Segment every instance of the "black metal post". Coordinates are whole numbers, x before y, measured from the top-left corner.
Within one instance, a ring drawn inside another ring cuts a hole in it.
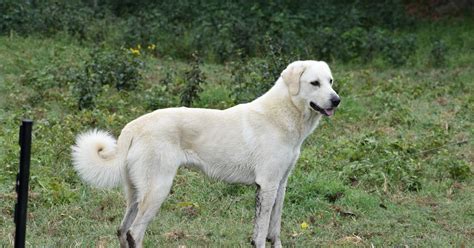
[[[20,158],[19,171],[16,182],[17,202],[15,206],[15,211],[14,220],[16,225],[15,244],[15,248],[25,247],[26,224],[27,214],[28,187],[29,183],[30,156],[31,152],[31,136],[33,120],[23,120],[20,129],[19,141],[21,150],[20,151]]]

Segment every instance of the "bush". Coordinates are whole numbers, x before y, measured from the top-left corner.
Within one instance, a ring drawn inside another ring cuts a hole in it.
[[[368,42],[367,37],[368,35],[366,30],[360,27],[356,27],[342,33],[341,39],[343,40],[341,47],[342,47],[341,55],[340,57],[345,61],[351,61],[360,58],[368,46],[367,43]]]
[[[446,157],[436,156],[432,162],[437,170],[437,180],[443,180],[449,178],[458,181],[463,181],[468,179],[472,177],[473,173],[469,165],[466,161],[454,158],[447,159]],[[442,154],[445,155],[447,154]]]
[[[94,11],[90,7],[86,6],[79,2],[71,1],[47,1],[39,3],[26,1],[26,3],[19,3],[16,1],[5,0],[0,2],[0,8],[3,12],[0,18],[0,33],[6,33],[13,31],[26,35],[32,33],[38,33],[43,35],[50,36],[60,32],[64,32],[77,37],[82,40],[86,38],[86,31],[92,20],[96,18]]]
[[[298,4],[287,2],[264,3],[239,1],[223,4],[219,1],[194,2],[190,1],[166,1],[158,3],[151,1],[142,1],[135,3],[128,1],[100,1],[99,6],[93,6],[89,1],[33,1],[32,4],[8,0],[1,0],[0,32],[4,34],[13,31],[23,35],[34,33],[49,36],[62,32],[75,36],[81,41],[100,42],[105,41],[116,46],[131,46],[157,44],[157,52],[162,55],[168,55],[179,58],[192,59],[189,55],[194,51],[198,51],[207,60],[220,63],[238,58],[267,57],[270,52],[266,43],[267,37],[280,46],[284,54],[291,54],[325,60],[340,59],[346,61],[357,60],[369,61],[375,54],[383,54],[391,64],[400,65],[405,63],[409,54],[411,41],[401,36],[397,38],[392,35],[384,42],[386,49],[379,49],[378,45],[374,46],[370,30],[397,30],[411,25],[411,19],[405,13],[403,2],[398,0],[388,0],[380,2],[366,1],[349,2],[345,1],[321,1],[316,4],[312,1],[299,1]],[[375,42],[379,43],[378,36]]]
[[[175,72],[170,69],[167,69],[165,76],[162,80],[160,80],[159,84],[153,86],[145,91],[144,102],[145,100],[145,106],[147,110],[153,110],[175,106],[178,104],[179,100],[176,96],[177,90],[177,85],[175,77]]]
[[[448,50],[448,47],[444,41],[440,40],[436,40],[432,43],[432,47],[430,53],[430,64],[435,67],[445,66],[446,62]]]
[[[248,102],[253,100],[267,91],[274,85],[275,81],[279,78],[281,73],[290,62],[299,59],[297,55],[285,53],[283,51],[283,45],[268,36],[265,38],[266,50],[268,51],[268,55],[263,59],[252,59],[244,61],[238,61],[231,64],[233,82],[231,90],[231,95],[235,103],[241,103]]]
[[[389,37],[384,40],[384,47],[382,51],[382,56],[383,54],[385,60],[391,64],[395,66],[401,66],[405,64],[416,49],[415,37],[411,35],[407,35],[403,36],[395,36]]]
[[[136,56],[125,50],[113,50],[111,51],[95,49],[90,54],[91,58],[86,63],[82,70],[72,69],[71,72],[71,79],[74,83],[73,88],[78,100],[78,105],[80,109],[93,107],[95,97],[100,93],[102,85],[109,85],[119,90],[131,90],[136,88],[141,81],[142,77],[140,70],[144,63]]]
[[[461,180],[466,180],[472,177],[472,173],[471,169],[469,165],[466,161],[462,160],[458,160],[454,161],[450,161],[448,168],[449,173],[452,179],[463,181]]]
[[[246,62],[236,62],[232,64],[232,73],[233,83],[231,87],[231,96],[235,103],[242,103],[249,102],[268,91],[273,86],[275,81],[279,78],[279,75],[288,63],[282,63],[283,59],[280,58],[275,60],[269,58],[265,60],[250,60]]]
[[[175,106],[177,102],[174,98],[170,93],[169,86],[160,84],[161,85],[155,85],[145,91],[144,100],[145,106],[147,110],[154,110],[162,108],[166,108]]]
[[[12,31],[15,31],[21,33],[26,33],[30,31],[29,25],[31,22],[34,15],[30,5],[28,4],[21,3],[17,1],[6,1],[2,0],[0,3],[0,34],[6,34]]]
[[[181,93],[181,104],[187,107],[191,107],[194,101],[199,100],[199,93],[203,90],[201,85],[204,83],[205,77],[200,68],[201,60],[197,53],[193,53],[192,55],[194,59],[191,65],[191,69],[185,73],[186,75],[186,80],[183,89]]]

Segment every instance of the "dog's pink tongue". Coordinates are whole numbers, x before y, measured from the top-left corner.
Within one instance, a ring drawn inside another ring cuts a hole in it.
[[[334,109],[326,109],[324,110],[328,116],[332,116],[334,113]]]

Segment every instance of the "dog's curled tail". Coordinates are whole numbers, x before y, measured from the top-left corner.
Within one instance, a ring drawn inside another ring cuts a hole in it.
[[[107,132],[95,129],[81,134],[76,138],[76,142],[74,146],[72,146],[72,157],[74,168],[82,179],[91,185],[102,188],[110,188],[118,185],[121,181],[122,168],[124,168],[126,157],[131,140],[126,137],[120,137],[118,144],[113,136]]]

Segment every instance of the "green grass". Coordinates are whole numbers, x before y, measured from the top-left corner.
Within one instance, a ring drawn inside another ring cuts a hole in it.
[[[285,246],[311,247],[316,246],[377,246],[474,247],[473,121],[474,55],[474,37],[472,21],[455,23],[426,25],[419,30],[419,48],[407,67],[392,68],[376,61],[367,65],[343,65],[336,62],[330,64],[343,102],[333,119],[325,119],[305,143],[301,157],[289,181],[282,222],[282,241]],[[82,64],[91,49],[61,37],[49,39],[12,37],[0,37],[0,145],[2,149],[0,156],[0,246],[12,246],[14,227],[12,217],[15,198],[14,182],[18,160],[17,134],[21,117],[28,117],[35,120],[34,128],[27,238],[29,246],[118,246],[115,233],[123,214],[125,203],[120,190],[97,190],[83,184],[72,169],[69,152],[76,134],[93,127],[107,129],[117,135],[126,123],[147,112],[141,98],[152,85],[162,79],[168,69],[180,75],[187,67],[186,63],[163,58],[145,57],[144,85],[134,91],[120,92],[105,86],[93,110],[78,111],[69,85],[59,85],[38,92],[29,85],[29,75],[53,69],[62,70]],[[249,246],[254,212],[255,188],[213,181],[196,172],[182,169],[176,178],[172,193],[147,231],[145,246]],[[207,78],[198,107],[225,108],[232,105],[230,97],[231,71],[227,66],[207,64],[202,67]],[[445,40],[450,49],[445,67],[432,67],[429,61],[429,44],[432,36]],[[303,222],[310,224],[306,230],[300,226]]]

